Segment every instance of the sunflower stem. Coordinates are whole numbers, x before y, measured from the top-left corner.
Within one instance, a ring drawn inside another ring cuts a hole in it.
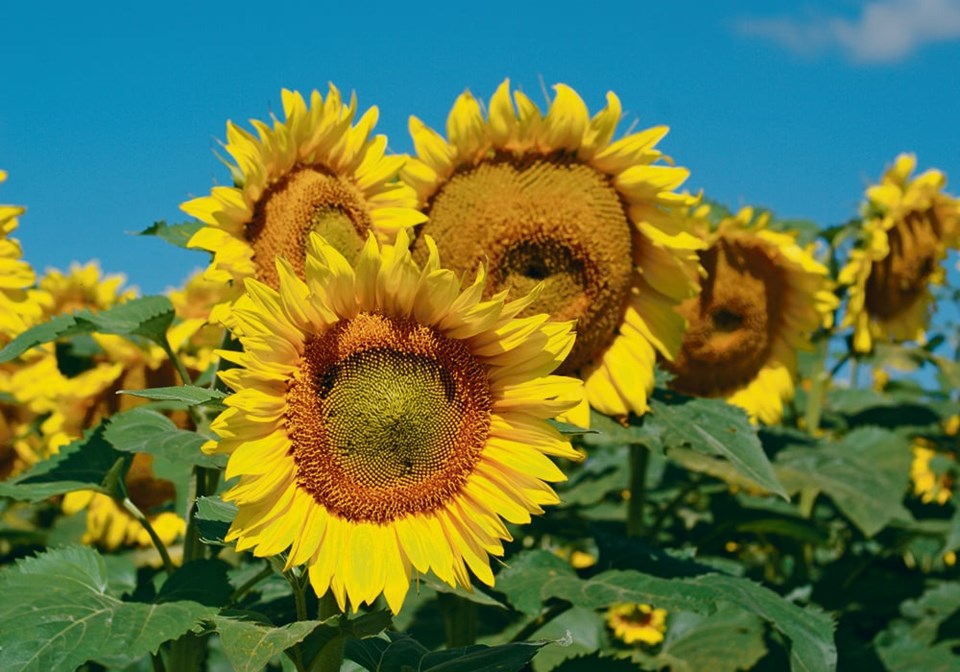
[[[161,557],[166,574],[171,575],[175,569],[166,547],[145,515],[132,501],[129,497],[124,497],[122,504],[125,509],[143,526]]]
[[[627,518],[627,532],[629,536],[642,536],[646,530],[644,517],[647,497],[646,486],[646,481],[649,458],[649,452],[645,445],[641,443],[630,444],[629,481],[629,494]]]
[[[807,433],[814,437],[818,432],[821,418],[822,406],[825,384],[832,376],[825,371],[827,348],[829,339],[823,338],[817,346],[817,354],[812,375],[811,389],[808,394],[804,420]]]
[[[476,643],[477,631],[477,604],[457,595],[441,593],[437,597],[443,617],[446,643],[448,648],[455,648],[469,646]]]
[[[339,672],[343,662],[345,640],[341,634],[326,643],[311,663],[308,672]],[[330,588],[319,600],[318,613],[319,620],[325,621],[342,613]]]

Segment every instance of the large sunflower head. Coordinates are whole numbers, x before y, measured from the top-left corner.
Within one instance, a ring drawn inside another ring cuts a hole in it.
[[[487,294],[508,290],[523,294],[543,282],[544,289],[525,314],[547,313],[557,320],[577,320],[578,341],[562,370],[583,377],[590,404],[601,412],[618,415],[645,412],[657,351],[671,359],[679,347],[683,323],[671,308],[693,292],[698,242],[672,210],[692,199],[673,192],[687,179],[688,170],[664,164],[656,143],[667,133],[667,127],[655,127],[612,140],[621,115],[620,101],[608,92],[606,107],[591,118],[582,99],[568,86],[557,84],[555,97],[545,114],[521,91],[512,92],[506,80],[491,98],[486,116],[470,92],[460,95],[449,114],[446,139],[413,117],[410,128],[418,157],[409,161],[400,176],[416,190],[428,221],[419,231],[435,238],[448,266],[460,272],[471,272],[486,260],[490,275]],[[421,260],[429,253],[423,237],[416,241],[414,255]]]
[[[854,328],[854,348],[861,353],[871,351],[875,340],[923,340],[927,319],[933,307],[930,284],[943,284],[945,273],[942,264],[949,247],[956,247],[960,236],[960,201],[944,192],[947,177],[940,171],[932,169],[911,178],[916,166],[915,155],[901,154],[883,176],[880,183],[867,189],[863,210],[863,245],[851,252],[849,260],[839,275],[840,284],[848,286],[848,302],[842,326]]]
[[[344,102],[338,90],[331,84],[326,100],[315,90],[308,105],[299,92],[281,91],[285,120],[273,119],[273,126],[254,120],[256,135],[228,122],[225,149],[237,164],[231,167],[236,187],[215,186],[210,195],[184,202],[182,209],[205,224],[191,239],[189,245],[215,253],[206,277],[217,282],[233,282],[240,289],[245,278],[253,277],[277,289],[280,282],[273,259],[285,256],[302,278],[308,233],[319,232],[350,259],[359,252],[369,231],[388,242],[400,231],[422,221],[413,192],[394,179],[405,158],[385,155],[387,141],[384,135],[370,136],[379,112],[374,106],[355,123],[356,101]]]
[[[768,230],[769,215],[765,213],[755,218],[752,208],[743,208],[736,216],[723,218],[715,229],[708,226],[703,207],[694,215],[708,248],[699,253],[704,272],[699,295],[683,302],[677,310],[688,322],[681,351],[673,362],[665,362],[665,367],[676,375],[671,384],[677,391],[702,396],[720,396],[745,409],[753,417],[772,424],[781,419],[783,402],[793,397],[797,351],[807,345],[814,330],[831,319],[836,302],[827,277],[827,269],[797,244],[793,236]]]
[[[486,277],[482,270],[465,290],[458,275],[441,268],[435,246],[428,240],[429,253],[423,267],[412,260],[402,231],[395,246],[380,247],[371,235],[354,265],[319,235],[310,236],[304,283],[291,263],[278,259],[279,292],[255,279],[246,280],[247,293],[234,310],[244,351],[220,353],[239,366],[219,374],[235,392],[224,401],[228,407],[211,425],[222,439],[209,450],[230,455],[225,476],[240,479],[224,496],[240,508],[227,538],[263,557],[288,550],[288,565],[305,564],[318,596],[330,590],[340,605],[370,603],[382,593],[394,613],[402,606],[413,573],[432,572],[448,584],[470,586],[469,570],[487,585],[494,581],[487,556],[503,554],[501,540],[511,538],[502,520],[522,524],[558,498],[546,482],[565,478],[546,455],[578,458],[568,442],[546,421],[576,405],[583,394],[579,380],[550,375],[574,345],[570,323],[549,322],[545,315],[517,318],[536,298],[535,294],[508,302],[504,292],[484,300]]]

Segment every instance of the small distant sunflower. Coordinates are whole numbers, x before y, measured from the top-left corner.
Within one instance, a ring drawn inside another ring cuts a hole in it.
[[[663,642],[666,629],[666,620],[667,612],[663,609],[655,608],[647,604],[624,603],[611,606],[607,614],[607,625],[613,630],[615,635],[625,643],[631,645],[640,643],[653,646]]]
[[[223,438],[207,450],[230,455],[225,477],[240,479],[223,497],[240,507],[227,539],[261,557],[288,551],[288,566],[305,564],[317,595],[331,591],[340,606],[372,603],[382,592],[394,613],[401,608],[413,574],[431,572],[448,584],[470,586],[468,568],[482,583],[493,584],[488,554],[503,554],[502,540],[511,538],[501,519],[521,524],[559,498],[544,481],[563,481],[564,475],[545,455],[579,458],[568,442],[545,420],[576,406],[583,394],[579,380],[550,375],[573,345],[572,324],[549,322],[546,316],[515,317],[535,300],[536,293],[508,303],[503,293],[484,301],[485,272],[464,290],[458,275],[441,267],[435,246],[428,239],[429,255],[422,268],[412,260],[402,231],[395,246],[380,247],[371,235],[354,265],[317,234],[309,237],[305,283],[286,259],[277,260],[280,292],[252,278],[246,281],[247,294],[234,310],[244,351],[219,353],[240,366],[219,374],[235,392],[224,401],[228,407],[210,426]]]
[[[859,352],[869,352],[876,340],[896,341],[923,340],[927,319],[933,307],[930,285],[944,283],[945,273],[942,263],[949,247],[956,247],[960,230],[960,201],[944,192],[947,177],[940,171],[931,169],[911,179],[916,166],[915,155],[901,154],[883,176],[879,185],[868,188],[863,209],[863,246],[851,252],[849,261],[839,274],[839,283],[849,287],[846,312],[841,326],[854,328],[853,347]]]
[[[700,294],[683,302],[677,310],[689,323],[678,357],[664,366],[676,376],[670,385],[678,391],[699,396],[723,397],[765,423],[774,424],[782,418],[783,402],[793,398],[797,351],[808,346],[811,334],[822,324],[830,322],[837,303],[827,277],[828,270],[797,244],[793,236],[768,230],[769,213],[755,217],[752,208],[743,208],[736,216],[725,218],[711,231],[706,221],[706,205],[693,214],[708,248],[699,254],[704,271]]]
[[[100,546],[108,550],[113,550],[122,546],[150,547],[153,541],[140,522],[110,496],[92,491],[75,491],[65,495],[62,505],[64,513],[70,515],[86,509],[86,530],[82,539],[83,543]],[[162,542],[169,546],[185,533],[185,521],[172,511],[162,510],[172,506],[176,493],[173,483],[156,477],[152,469],[152,457],[147,454],[136,454],[124,480],[130,499],[146,517]]]
[[[279,256],[288,259],[299,277],[303,277],[306,243],[309,232],[319,232],[350,259],[356,256],[370,231],[386,242],[392,241],[398,231],[422,222],[412,190],[394,180],[405,159],[400,156],[385,156],[386,136],[370,136],[379,112],[374,106],[353,126],[356,109],[355,97],[346,105],[332,84],[325,101],[316,90],[312,94],[309,108],[299,92],[281,91],[285,121],[274,118],[272,126],[253,119],[257,137],[228,121],[226,150],[237,164],[231,167],[237,187],[215,186],[210,195],[185,202],[181,208],[207,225],[192,236],[189,246],[213,251],[214,258],[205,276],[214,282],[233,282],[239,291],[245,278],[255,278],[277,290],[280,283],[273,260]]]
[[[686,169],[656,163],[664,157],[654,146],[669,130],[658,126],[612,141],[622,111],[614,93],[607,94],[607,106],[591,118],[583,100],[568,85],[556,84],[556,96],[545,115],[523,92],[512,92],[506,79],[491,98],[486,119],[477,100],[467,91],[456,100],[447,121],[448,141],[412,116],[410,129],[418,156],[405,165],[400,176],[417,191],[422,209],[430,217],[419,233],[432,235],[450,267],[459,272],[474,271],[486,258],[491,278],[487,294],[508,290],[523,294],[544,282],[544,290],[525,314],[547,313],[555,320],[577,320],[577,343],[560,371],[584,378],[589,405],[609,415],[645,412],[657,353],[670,360],[679,348],[684,323],[672,308],[695,291],[696,250],[702,245],[673,213],[675,206],[689,204],[691,198],[674,192],[689,176]],[[416,241],[414,255],[420,260],[428,253],[424,239]]]
[[[198,272],[189,278],[182,289],[171,289],[167,293],[174,307],[178,322],[169,329],[167,336],[171,346],[178,354],[186,367],[195,372],[204,372],[216,360],[215,349],[222,344],[224,329],[211,323],[211,313],[216,306],[229,297],[228,289],[224,284],[211,281]]]
[[[955,464],[945,471],[938,473],[932,468],[931,463],[938,454],[933,444],[922,438],[916,438],[912,444],[913,458],[910,471],[910,476],[913,486],[913,493],[920,498],[923,503],[936,503],[943,506],[951,499],[953,490],[958,474]],[[951,460],[952,456],[942,454],[946,460]]]
[[[35,273],[31,266],[22,259],[22,252],[19,242],[9,237],[18,225],[18,218],[26,209],[20,206],[0,205],[0,347],[11,339],[38,321],[40,317],[40,308],[29,289],[35,284]],[[0,184],[6,180],[8,174],[0,169]]]

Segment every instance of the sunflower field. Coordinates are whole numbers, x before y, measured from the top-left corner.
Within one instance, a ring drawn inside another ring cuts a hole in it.
[[[666,126],[621,130],[622,103],[614,93],[593,113],[573,89],[557,83],[546,106],[537,104],[507,80],[487,99],[464,93],[453,102],[444,133],[411,116],[412,156],[392,154],[375,128],[379,114],[331,86],[325,95],[282,91],[282,115],[226,127],[224,185],[182,204],[186,222],[156,222],[141,233],[196,252],[202,272],[166,295],[142,296],[93,262],[39,275],[14,236],[24,207],[0,207],[0,671],[510,671],[960,670],[960,463],[960,293],[956,288],[960,209],[943,173],[905,152],[881,167],[848,222],[838,226],[783,220],[765,208],[729,208],[687,188],[684,159],[662,153]]]

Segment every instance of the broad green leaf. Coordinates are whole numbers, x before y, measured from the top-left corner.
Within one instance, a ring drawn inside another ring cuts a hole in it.
[[[601,650],[606,642],[606,629],[603,612],[574,606],[548,622],[528,639],[533,641],[546,640],[563,641],[564,645],[550,645],[543,648],[532,662],[534,672],[547,672],[555,668],[566,660]]]
[[[136,452],[147,453],[176,462],[211,467],[222,467],[226,460],[224,456],[213,456],[203,453],[199,448],[208,440],[196,432],[180,429],[167,417],[155,411],[142,408],[136,408],[113,416],[106,425],[105,438],[118,450],[126,452]]]
[[[312,670],[317,668],[322,663],[324,656],[328,655],[329,647],[335,639],[340,638],[346,641],[363,639],[378,636],[391,626],[392,618],[389,612],[385,610],[380,610],[360,614],[351,618],[342,613],[326,620],[303,640],[301,647],[302,654],[307,668]]]
[[[372,672],[405,672],[410,669],[419,672],[511,672],[523,669],[536,654],[548,642],[528,643],[514,643],[497,646],[486,646],[478,645],[432,652],[408,636],[397,633],[388,633],[384,636],[359,640],[351,639],[346,642],[346,657]]]
[[[719,603],[728,602],[768,622],[791,641],[791,669],[807,672],[835,669],[837,653],[833,640],[833,622],[821,612],[802,609],[769,590],[746,579],[713,573],[680,579],[664,579],[630,571],[614,571],[601,573],[587,580],[567,575],[544,580],[540,592],[541,601],[551,598],[560,598],[582,607],[600,609],[621,602],[647,603],[670,611],[689,611],[709,614],[716,610]]]
[[[682,612],[668,615],[669,631],[660,651],[654,659],[657,664],[676,672],[698,672],[705,669],[714,672],[734,672],[753,669],[755,665],[767,652],[762,621],[754,615],[728,605],[721,605],[714,614],[702,615]]]
[[[220,616],[213,619],[219,634],[224,652],[235,670],[239,672],[256,672],[264,668],[270,660],[301,641],[322,624],[317,620],[296,622],[280,627],[276,627]]]
[[[605,656],[599,653],[592,654],[568,659],[553,669],[553,672],[636,672],[638,668],[636,664],[625,658],[616,658],[609,656]]]
[[[217,610],[194,602],[175,602],[157,605],[122,601],[108,593],[109,582],[104,561],[95,550],[85,547],[69,547],[49,551],[37,557],[19,561],[16,565],[0,571],[0,593],[5,597],[0,602],[0,668],[6,672],[62,670],[74,669],[89,660],[132,660],[156,651],[163,642],[179,637],[203,619],[213,618]]]
[[[663,446],[668,449],[676,447],[687,447],[695,451],[725,459],[741,474],[761,488],[787,499],[787,494],[778,480],[758,438],[756,428],[751,425],[745,412],[719,399],[704,399],[687,397],[670,391],[656,390],[651,401],[651,411],[644,419],[644,427],[652,434],[658,434]]]
[[[516,609],[530,616],[538,616],[543,606],[542,588],[545,582],[553,577],[566,576],[576,578],[576,574],[567,561],[552,553],[541,550],[533,550],[515,556],[507,561],[507,565],[496,575],[496,590],[506,595],[511,605]]]
[[[893,520],[912,521],[911,513],[900,503],[906,490],[910,461],[909,442],[904,436],[875,427],[868,427],[853,431],[841,441],[810,447],[791,447],[780,452],[776,458],[776,469],[782,481],[791,493],[806,489],[826,494],[847,517],[868,537],[875,535]]]
[[[605,415],[591,411],[590,428],[596,430],[596,433],[584,436],[582,440],[586,445],[595,447],[608,446],[619,447],[637,443],[641,443],[653,449],[659,449],[659,435],[653,433],[645,426],[634,424],[625,425]]]
[[[197,509],[195,515],[201,539],[206,543],[223,545],[226,534],[237,513],[237,506],[228,502],[224,502],[219,496],[197,498]]]
[[[431,577],[428,577],[422,580],[424,585],[438,593],[454,595],[464,600],[481,605],[496,607],[502,609],[508,608],[504,603],[489,595],[475,585],[470,592],[459,586],[455,588]]]
[[[599,432],[594,429],[579,427],[579,426],[550,419],[546,421],[551,425],[561,434],[566,436],[575,435],[595,434]]]
[[[224,606],[229,602],[233,589],[228,579],[229,565],[220,559],[201,559],[189,562],[175,570],[173,574],[165,580],[158,593],[155,602],[162,603],[190,600],[209,606]]]
[[[137,390],[120,390],[119,394],[125,394],[158,401],[179,401],[189,406],[212,404],[218,404],[226,395],[218,390],[188,385],[180,386],[152,388]]]
[[[15,338],[2,349],[0,349],[0,364],[10,361],[36,346],[53,341],[59,338],[89,332],[89,324],[79,322],[73,315],[62,315],[53,318],[49,321],[26,330]]]
[[[895,672],[905,672],[915,670],[951,672],[960,668],[960,653],[953,652],[960,643],[955,637],[950,641],[936,641],[944,638],[941,634],[945,621],[954,619],[960,608],[960,585],[950,582],[936,585],[927,591],[918,599],[905,601],[901,606],[902,617],[894,621],[887,630],[876,637],[876,650],[888,669]]]
[[[156,236],[175,246],[186,249],[194,249],[188,248],[187,244],[196,231],[204,227],[204,223],[197,221],[186,222],[174,224],[169,224],[163,220],[159,220],[136,235]]]
[[[57,455],[37,464],[33,468],[13,479],[0,483],[0,497],[9,497],[17,500],[36,501],[78,490],[94,489],[103,492],[110,492],[109,484],[118,474],[118,469],[125,457],[123,453],[116,451],[104,435],[104,425],[101,424],[80,438],[63,447]]]

